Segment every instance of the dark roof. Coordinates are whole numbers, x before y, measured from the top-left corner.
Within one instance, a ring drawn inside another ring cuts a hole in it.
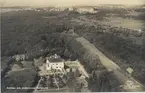
[[[56,54],[54,55],[49,56],[51,57],[47,57],[47,58],[49,61],[50,62],[61,62],[65,60],[63,59],[58,55]]]
[[[60,62],[65,61],[60,57],[56,58],[54,57],[50,57],[47,59],[51,62]]]
[[[47,59],[51,62],[62,62],[64,60],[60,58],[49,58],[51,59]]]

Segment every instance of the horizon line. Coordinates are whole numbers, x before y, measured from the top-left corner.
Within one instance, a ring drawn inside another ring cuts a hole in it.
[[[17,5],[10,5],[6,6],[4,5],[0,7],[71,7],[84,6],[94,6],[107,5],[120,5],[124,6],[122,5],[127,6],[140,6],[145,5],[145,4],[100,4],[92,5],[88,5],[82,4],[84,5],[79,4],[81,5],[19,5],[21,6]]]

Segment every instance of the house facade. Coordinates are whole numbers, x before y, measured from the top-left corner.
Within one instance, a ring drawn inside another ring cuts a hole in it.
[[[64,67],[64,62],[49,62],[49,60],[47,60],[46,63],[46,70],[50,71],[53,70],[58,70],[56,71],[60,70],[58,71],[63,71]]]

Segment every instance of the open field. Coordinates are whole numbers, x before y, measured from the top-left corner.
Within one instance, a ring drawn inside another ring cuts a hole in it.
[[[77,22],[79,24],[83,24],[88,25],[88,24],[92,26],[97,26],[97,24],[102,25],[112,26],[116,27],[129,28],[127,29],[140,30],[138,29],[144,30],[145,29],[144,25],[144,21],[142,20],[138,20],[126,18],[118,17],[114,16],[108,17],[104,17],[104,19],[102,20],[97,20],[94,18],[89,18],[88,16],[88,18],[85,16],[80,16],[80,17],[72,19],[73,23],[74,21]]]

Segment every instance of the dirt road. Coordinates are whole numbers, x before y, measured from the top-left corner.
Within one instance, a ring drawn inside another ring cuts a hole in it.
[[[83,54],[80,55],[86,54],[85,53],[89,54],[96,55],[96,57],[98,56],[101,63],[109,72],[111,70],[115,76],[117,78],[115,79],[121,82],[120,88],[124,91],[143,91],[145,90],[144,86],[134,79],[134,78],[127,74],[128,73],[124,71],[116,64],[115,63],[117,62],[114,62],[106,56],[100,51],[92,44],[89,41],[82,37],[77,36],[77,34],[63,34],[65,35],[65,39],[66,39],[68,40],[64,42],[69,42],[70,45],[73,45],[78,44],[75,47],[75,50],[74,47],[74,46],[70,46],[70,49],[71,47],[73,51],[77,52],[82,52],[80,51],[75,51],[76,49],[76,48],[81,49],[83,48],[83,50],[87,52],[84,53],[83,51]],[[94,58],[89,58],[92,59]],[[92,57],[94,57],[93,55]]]

